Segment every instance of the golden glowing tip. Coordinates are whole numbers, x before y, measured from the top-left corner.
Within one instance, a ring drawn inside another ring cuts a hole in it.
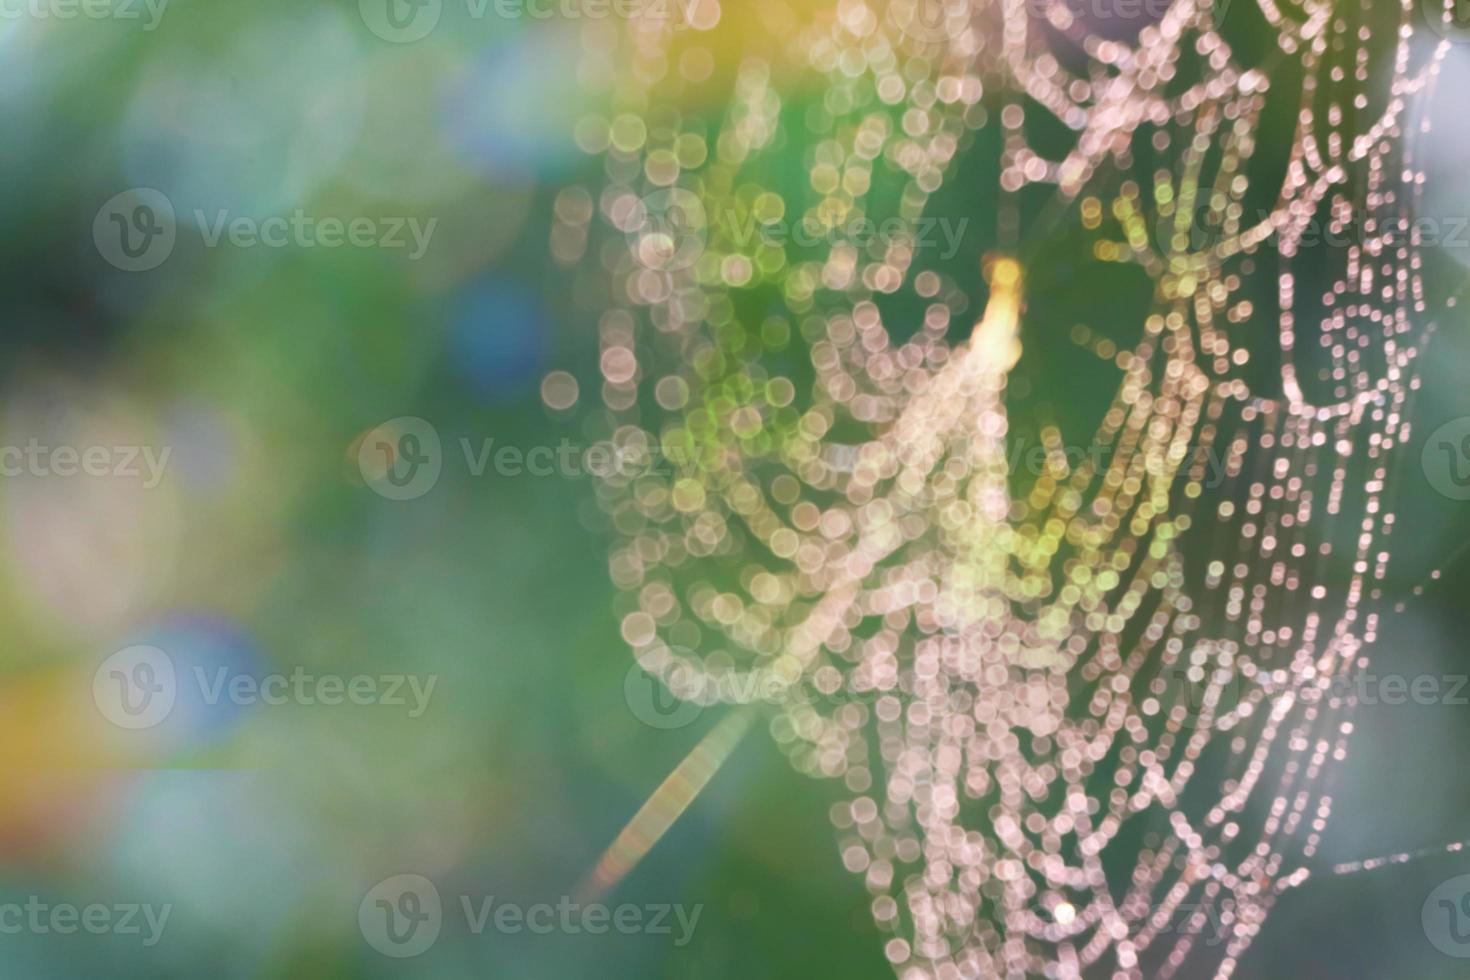
[[[1010,256],[992,255],[984,260],[982,270],[990,286],[990,297],[983,316],[972,341],[972,349],[976,357],[983,358],[990,371],[1008,372],[1019,359],[1021,352],[1019,332],[1023,271],[1019,262]]]
[[[992,289],[1007,291],[1019,289],[1022,277],[1022,270],[1018,261],[1008,256],[989,256],[984,262],[982,270]]]

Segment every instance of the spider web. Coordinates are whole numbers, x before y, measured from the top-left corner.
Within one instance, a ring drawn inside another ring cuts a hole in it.
[[[772,704],[771,732],[799,771],[841,780],[849,798],[831,811],[844,863],[865,879],[888,958],[901,978],[1231,975],[1281,893],[1305,881],[1332,809],[1331,775],[1348,750],[1356,686],[1385,611],[1395,485],[1421,353],[1448,298],[1428,296],[1416,204],[1423,179],[1413,154],[1447,42],[1435,42],[1415,5],[1178,1],[1142,28],[1079,6],[1014,0],[843,1],[806,19],[780,3],[721,9],[708,0],[689,9],[693,25],[650,19],[586,27],[584,80],[611,93],[614,113],[579,125],[578,141],[605,160],[604,186],[560,195],[551,247],[600,316],[603,409],[594,421],[625,464],[605,474],[597,495],[619,537],[609,567],[624,596],[623,633],[645,668],[689,700]],[[1036,381],[1026,355],[1065,346],[1084,353],[1111,391],[1085,442],[1042,420],[1035,466],[1019,467],[1012,387],[1067,389],[1067,378]],[[1080,237],[1086,262],[1145,282],[1145,307],[1123,337],[1106,325],[1059,321],[1067,278],[1050,267]],[[984,281],[933,261],[924,222],[966,206],[997,225]],[[767,39],[744,46],[726,78],[710,48],[743,29]],[[677,109],[711,87],[729,95],[721,113]],[[853,235],[862,220],[883,223],[883,235]],[[970,302],[988,300],[969,336]]]

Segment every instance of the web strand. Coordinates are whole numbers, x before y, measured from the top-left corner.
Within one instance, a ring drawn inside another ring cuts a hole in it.
[[[586,130],[605,149],[606,186],[563,194],[557,235],[586,247],[593,208],[621,236],[600,253],[614,300],[600,320],[605,437],[620,459],[662,457],[667,470],[609,473],[598,495],[620,537],[609,566],[623,593],[622,632],[646,669],[691,701],[775,704],[771,732],[800,772],[841,780],[850,798],[832,811],[843,862],[866,882],[887,956],[902,979],[1014,976],[1233,974],[1280,894],[1307,880],[1333,808],[1332,779],[1351,742],[1357,677],[1384,625],[1395,469],[1432,317],[1413,218],[1422,178],[1414,151],[1445,44],[1415,67],[1414,5],[1258,3],[1277,44],[1256,68],[1242,65],[1208,3],[1181,0],[1129,42],[1102,38],[1059,3],[1039,23],[1023,0],[897,0],[881,6],[841,0],[828,15],[783,29],[788,48],[822,84],[798,116],[766,55],[746,54],[719,119],[686,119],[664,99],[707,75],[705,57],[657,24],[588,42],[628,58],[638,82],[616,92],[617,112]],[[1026,314],[1026,281],[1043,250],[990,262],[985,316],[968,313],[981,285],[924,265],[920,223],[967,156],[996,144],[998,244],[1050,241],[1054,226],[1087,236],[1092,261],[1142,271],[1153,289],[1148,311],[1123,343],[1086,323],[1044,323]],[[1017,357],[1068,332],[1118,384],[1087,445],[1073,446],[1054,423],[1040,426],[1040,465],[1017,471],[1009,390]],[[1269,210],[1252,216],[1261,125],[1284,62],[1301,71],[1295,130]],[[806,186],[782,186],[770,161],[793,143],[805,148]],[[899,223],[888,236],[853,241],[853,221],[883,217]],[[1387,52],[1368,57],[1375,16],[1395,32]],[[1060,152],[1042,149],[1042,119],[1071,135]],[[772,236],[775,228],[815,231],[815,246]],[[1053,203],[1032,222],[1026,201],[1039,190]],[[1206,919],[1225,931],[1219,945],[1199,941]],[[896,313],[888,297],[917,299],[920,313]]]

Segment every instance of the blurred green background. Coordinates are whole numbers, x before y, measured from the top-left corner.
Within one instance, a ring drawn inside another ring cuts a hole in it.
[[[446,17],[422,43],[394,44],[372,33],[355,5],[173,3],[150,31],[142,19],[14,16],[0,20],[0,207],[4,327],[0,331],[0,443],[170,449],[163,479],[18,475],[0,481],[4,513],[0,661],[0,902],[170,904],[163,936],[24,931],[0,934],[0,977],[890,977],[860,879],[843,870],[828,817],[837,789],[796,775],[758,726],[684,817],[604,903],[703,906],[690,942],[663,935],[473,934],[458,911],[460,895],[526,906],[571,895],[630,816],[723,713],[713,708],[678,729],[645,725],[624,696],[631,659],[617,629],[606,559],[610,534],[590,477],[472,474],[461,448],[586,446],[583,409],[597,398],[596,311],[549,249],[557,193],[601,173],[571,138],[578,118],[600,111],[595,58],[566,24]],[[1460,977],[1466,969],[1425,941],[1420,905],[1438,881],[1470,870],[1470,858],[1447,858],[1314,884],[1286,896],[1239,971],[1244,977]],[[1457,749],[1470,743],[1470,707],[1365,706],[1324,850],[1325,864],[1464,837],[1470,790]],[[189,685],[196,667],[207,673],[438,677],[423,714],[390,705],[206,704]],[[191,215],[286,216],[437,222],[421,259],[406,248],[206,245]],[[1380,648],[1402,674],[1465,670],[1467,564],[1461,560],[1385,633]],[[99,720],[92,685],[105,658],[141,643],[168,651],[180,675],[177,705],[162,724],[133,732]],[[428,952],[403,961],[379,955],[358,928],[359,904],[376,883],[400,873],[428,876],[445,902],[444,931]],[[156,269],[127,273],[100,255],[93,226],[113,196],[139,186],[161,190],[177,213],[177,241]],[[357,453],[385,421],[427,419],[442,441],[443,475],[422,497],[393,501],[364,485]],[[1425,488],[1398,531],[1408,581],[1452,554],[1470,529],[1464,507]],[[1419,406],[1422,433],[1470,411],[1470,344],[1460,317],[1441,332]],[[557,369],[581,381],[581,406],[549,410],[539,387]],[[1052,283],[1094,298],[1108,276],[1068,280],[1054,262]]]

